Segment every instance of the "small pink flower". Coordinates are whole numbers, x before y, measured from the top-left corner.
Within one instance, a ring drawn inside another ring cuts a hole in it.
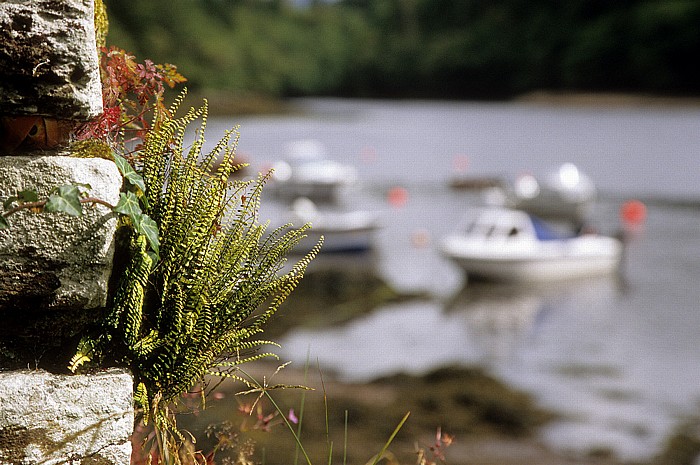
[[[294,409],[290,409],[288,416],[289,421],[293,423],[294,424],[298,424],[298,420],[299,421],[294,411]]]

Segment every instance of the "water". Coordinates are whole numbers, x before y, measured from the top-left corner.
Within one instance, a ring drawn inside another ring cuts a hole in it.
[[[543,439],[556,448],[583,452],[593,449],[611,449],[624,459],[649,459],[684,413],[697,412],[700,399],[700,285],[700,208],[693,206],[700,198],[700,108],[571,108],[508,104],[302,100],[296,116],[210,120],[208,131],[210,140],[233,124],[240,124],[241,138],[238,152],[250,157],[255,169],[263,169],[284,154],[285,144],[294,139],[317,138],[327,146],[330,157],[358,166],[363,185],[348,198],[354,207],[381,211],[385,226],[378,238],[378,274],[400,290],[428,292],[429,298],[383,307],[348,324],[317,332],[297,330],[282,339],[281,357],[303,364],[308,352],[324,367],[332,367],[345,380],[360,381],[400,371],[419,373],[444,364],[480,364],[514,386],[532,392],[542,405],[563,412],[566,418],[541,431]],[[623,199],[637,197],[648,199],[648,222],[631,237],[621,276],[523,288],[466,283],[460,270],[436,253],[435,245],[474,198],[469,194],[448,189],[448,179],[467,162],[470,175],[514,177],[523,172],[541,173],[570,160],[593,179],[602,194],[592,221],[604,233],[619,230],[618,210]],[[384,199],[389,188],[400,185],[409,191],[409,202],[402,208],[390,208]],[[267,205],[262,213],[276,214],[275,207]],[[415,239],[420,236],[427,244],[417,246]]]

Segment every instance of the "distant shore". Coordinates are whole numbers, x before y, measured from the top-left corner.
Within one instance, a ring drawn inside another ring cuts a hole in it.
[[[647,94],[617,93],[565,92],[542,91],[529,92],[514,99],[514,101],[548,105],[564,106],[627,107],[661,107],[700,107],[700,97],[682,97]]]
[[[636,107],[700,108],[700,97],[682,97],[645,94],[621,93],[611,93],[536,91],[521,95],[512,99],[498,102],[515,102],[546,106],[591,107],[607,107],[611,108]],[[265,95],[241,95],[225,90],[212,89],[191,92],[187,100],[193,105],[199,105],[203,99],[207,99],[210,115],[223,116],[280,115],[292,113],[294,109],[288,100]]]

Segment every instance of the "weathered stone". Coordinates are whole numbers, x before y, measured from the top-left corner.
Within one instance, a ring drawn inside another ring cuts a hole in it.
[[[105,306],[112,264],[116,218],[108,207],[102,205],[84,206],[82,217],[73,217],[63,213],[35,213],[25,210],[9,216],[10,229],[0,230],[0,318],[3,322],[0,332],[0,368],[38,366],[54,369],[38,362],[52,363],[51,357],[64,369],[68,360],[59,359],[65,356],[58,348],[80,333],[86,325],[100,317],[99,311],[89,310]],[[29,156],[0,157],[0,200],[4,200],[22,190],[34,190],[44,199],[54,187],[66,184],[90,184],[89,194],[114,205],[118,202],[122,179],[114,163],[105,159],[58,156],[33,157]],[[70,345],[75,349],[74,340]]]
[[[0,97],[0,114],[27,115],[44,115],[59,119],[89,120],[102,112],[102,96],[95,36],[93,0],[13,0],[0,2]]]
[[[55,375],[42,371],[27,371],[0,373],[0,465],[18,464],[27,465],[81,464],[126,465],[130,464],[131,446],[129,438],[133,430],[133,381],[131,375],[121,370],[115,370],[89,375]]]

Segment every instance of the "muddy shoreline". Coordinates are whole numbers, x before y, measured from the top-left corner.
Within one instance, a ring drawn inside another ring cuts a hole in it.
[[[333,463],[364,464],[381,449],[405,414],[411,413],[390,447],[392,463],[417,464],[417,448],[428,452],[435,443],[437,430],[454,437],[452,444],[444,449],[446,462],[453,465],[481,464],[520,465],[634,465],[619,460],[608,450],[594,450],[582,455],[574,456],[550,449],[538,439],[538,429],[557,418],[559,414],[541,409],[530,396],[506,385],[479,368],[444,367],[420,377],[401,374],[361,384],[339,382],[329,370],[322,371],[311,362],[308,367],[288,366],[276,372],[282,361],[266,360],[244,366],[245,372],[262,384],[270,386],[306,386],[314,390],[277,388],[270,391],[281,412],[294,412],[293,417],[302,417],[301,440],[313,463]],[[309,274],[269,324],[264,337],[275,341],[294,327],[331,327],[351,320],[389,302],[421,298],[421,295],[401,295],[376,276],[364,273],[326,272]],[[215,446],[214,438],[205,439],[203,432],[214,425],[231,424],[244,437],[251,437],[256,443],[254,458],[257,463],[285,464],[306,462],[298,454],[293,437],[268,399],[262,398],[256,403],[259,393],[242,396],[235,394],[245,388],[240,384],[225,382],[208,402],[206,411],[181,416],[180,425],[201,439],[196,447],[206,452]],[[680,464],[685,462],[664,460],[652,463]],[[255,403],[253,413],[241,413]],[[677,447],[687,447],[688,441]]]
[[[404,416],[411,413],[388,449],[391,464],[417,464],[417,450],[422,449],[430,455],[430,447],[435,445],[437,433],[454,438],[449,446],[441,445],[446,463],[454,465],[484,464],[521,465],[623,465],[605,451],[593,451],[587,456],[567,455],[549,448],[536,437],[538,428],[557,418],[557,414],[539,408],[528,394],[511,389],[477,368],[444,367],[421,377],[398,375],[363,384],[341,383],[330,374],[321,372],[315,367],[286,367],[275,373],[278,363],[264,362],[244,369],[261,384],[278,387],[269,392],[283,413],[294,411],[293,417],[301,418],[301,442],[313,463],[364,464],[380,451]],[[246,415],[244,410],[254,404],[260,394],[236,395],[242,385],[227,382],[219,388],[219,394],[209,401],[207,409],[195,415],[185,415],[180,420],[181,426],[194,433],[215,425],[230,423],[244,429],[240,437],[251,437],[256,443],[254,458],[257,463],[290,464],[297,453],[294,439],[271,402],[263,397],[256,404],[251,415]],[[200,440],[198,447],[205,451],[213,449],[215,442],[212,438]],[[314,390],[280,387],[302,385]],[[272,418],[266,425],[259,418]],[[305,463],[302,456],[297,463]]]

